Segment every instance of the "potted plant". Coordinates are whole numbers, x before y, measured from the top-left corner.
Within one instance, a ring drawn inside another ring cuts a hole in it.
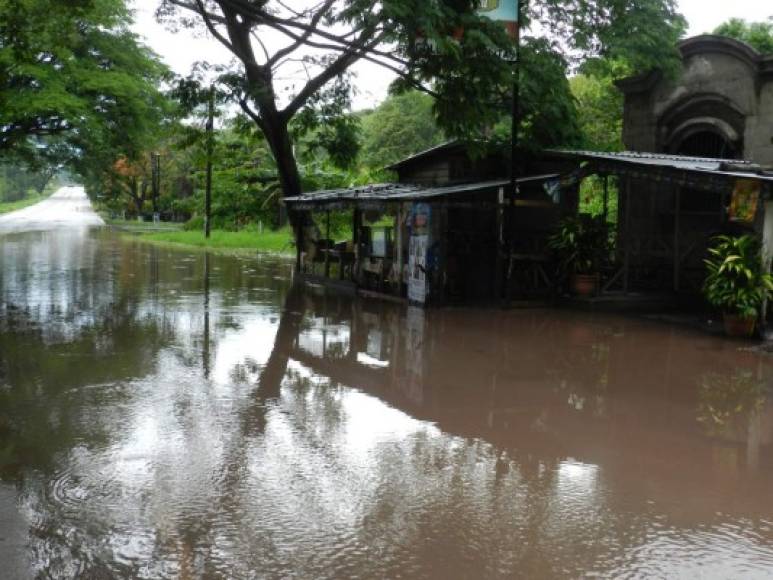
[[[721,235],[714,238],[714,243],[709,249],[709,258],[705,260],[707,271],[707,276],[703,287],[704,295],[709,303],[723,312],[725,330],[728,335],[738,337],[749,337],[753,334],[756,320],[763,302],[770,296],[773,289],[773,278],[769,272],[764,271],[759,239],[752,235],[735,236]]]
[[[596,293],[598,286],[602,261],[608,256],[609,242],[607,230],[602,220],[585,214],[567,217],[559,222],[557,230],[548,240],[548,246],[559,255],[562,269],[570,274],[570,284],[574,293],[580,296],[587,297]]]

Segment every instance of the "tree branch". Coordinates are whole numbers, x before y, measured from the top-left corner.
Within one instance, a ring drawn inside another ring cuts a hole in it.
[[[317,25],[334,4],[336,0],[326,0],[318,11],[314,15],[311,20],[308,28],[301,36],[297,37],[294,43],[276,52],[273,57],[268,60],[267,66],[273,67],[275,63],[296,50],[306,43],[317,29]]]
[[[254,111],[249,105],[248,101],[243,97],[238,98],[238,103],[247,116],[251,118],[261,130],[265,133],[266,129],[265,125],[262,119],[259,114]]]
[[[191,3],[183,0],[166,0],[171,4],[197,14],[202,17],[206,27],[213,36],[233,53],[238,56],[233,46],[216,28],[216,24],[225,24],[225,19],[222,17],[207,11],[202,0],[195,0]]]
[[[297,94],[286,108],[281,112],[287,120],[291,118],[305,103],[308,99],[330,81],[344,72],[353,64],[367,53],[370,47],[377,45],[381,40],[381,35],[374,37],[369,43],[364,43],[365,38],[361,38],[362,43],[360,47],[343,53],[331,64],[308,82],[302,90]]]

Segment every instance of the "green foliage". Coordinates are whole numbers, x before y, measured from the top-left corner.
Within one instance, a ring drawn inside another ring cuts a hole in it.
[[[45,170],[33,171],[23,166],[16,164],[8,163],[0,166],[0,202],[12,202],[24,200],[30,198],[39,198],[47,189],[58,182],[55,178],[56,168],[49,168]]]
[[[294,118],[291,124],[291,132],[301,151],[299,158],[302,162],[323,159],[339,169],[348,170],[354,168],[360,149],[360,121],[358,117],[347,112],[351,110],[351,98],[352,88],[348,75],[340,75],[330,84],[312,97]]]
[[[742,19],[734,18],[724,23],[715,29],[714,33],[720,35],[736,39],[747,43],[763,54],[773,54],[773,16],[767,22],[756,22],[750,23]]]
[[[308,128],[322,136],[318,144],[330,152],[332,143],[340,144],[341,159],[330,156],[330,161],[344,168],[353,151],[354,123],[337,119],[346,117],[349,69],[360,59],[374,60],[399,76],[393,87],[395,94],[416,88],[433,96],[435,121],[449,139],[471,140],[491,136],[491,127],[499,137],[508,133],[515,48],[503,25],[478,14],[475,0],[440,0],[436,2],[349,0],[319,3],[295,9],[278,0],[254,2],[162,0],[162,15],[190,25],[180,12],[194,13],[241,61],[247,75],[232,70],[228,76],[233,99],[265,133],[286,195],[297,194],[300,186],[296,159],[289,141],[288,126]],[[676,71],[680,60],[675,44],[686,28],[673,0],[594,0],[586,2],[567,0],[540,0],[528,3],[522,28],[527,30],[530,18],[538,20],[547,33],[545,38],[523,38],[520,69],[522,142],[529,147],[576,145],[580,137],[575,104],[566,79],[567,70],[594,58],[624,63],[631,72],[657,67]],[[264,57],[270,66],[261,65],[252,51],[239,50],[234,39],[242,39],[241,45],[276,32],[286,34],[286,25],[298,30],[294,43]],[[303,83],[277,83],[286,67],[297,67],[300,61],[309,79]],[[398,154],[390,142],[388,150],[377,159],[376,144],[366,144],[368,157],[380,164]]]
[[[548,238],[548,247],[558,255],[561,261],[562,268],[566,271],[572,271],[578,274],[593,274],[598,273],[605,260],[608,259],[610,250],[608,229],[602,221],[586,214],[581,214],[577,216],[569,216],[560,221],[555,232]]]
[[[552,44],[546,40],[526,37],[523,41],[521,52],[522,62],[519,80],[519,144],[522,149],[537,150],[548,147],[575,147],[581,144],[582,133],[578,121],[576,102],[567,79],[568,63]],[[493,133],[489,140],[505,146],[509,143],[511,134],[511,98],[508,92],[501,105],[501,112]],[[478,137],[485,138],[489,137],[484,130]]]
[[[598,58],[608,63],[614,63],[621,77],[657,68],[668,74],[676,74],[681,62],[676,45],[687,29],[686,19],[678,12],[676,0],[595,0],[579,2],[568,0],[537,0],[530,2],[531,15],[561,41],[570,52],[580,55],[580,64]],[[621,66],[627,70],[619,70]]]
[[[570,86],[577,103],[578,119],[582,134],[582,149],[598,151],[620,151],[624,149],[622,141],[623,111],[623,97],[621,92],[615,87],[613,78],[607,74],[578,74],[570,79]]]
[[[0,145],[0,151],[35,160],[56,152],[57,161],[74,161],[78,171],[90,178],[92,186],[117,157],[116,152],[132,157],[137,154],[147,133],[160,124],[159,112],[165,104],[156,87],[167,72],[156,57],[129,31],[130,15],[123,0],[75,0],[67,3],[54,0],[5,0],[0,2]]]
[[[713,246],[709,249],[710,257],[705,260],[707,275],[703,289],[705,297],[711,305],[725,312],[739,315],[743,317],[756,317],[763,302],[773,291],[773,276],[768,272],[763,271],[760,242],[756,236],[748,235],[737,237],[723,235],[715,237]]]
[[[362,131],[362,143],[361,160],[364,165],[371,168],[383,168],[404,158],[439,144],[445,140],[445,136],[437,124],[433,112],[433,98],[414,89],[400,94],[391,95],[375,109],[362,115],[361,123]]]
[[[604,181],[602,176],[589,176],[582,181],[580,188],[580,213],[584,214],[588,214],[595,218],[603,218]],[[608,197],[607,220],[610,223],[617,223],[618,215],[618,208],[619,190],[617,181],[614,177],[610,177],[608,184]]]

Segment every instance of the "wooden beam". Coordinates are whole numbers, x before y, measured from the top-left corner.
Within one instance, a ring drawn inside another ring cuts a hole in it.
[[[330,277],[330,227],[330,213],[329,209],[326,213],[326,239],[325,246],[326,246],[324,267],[325,269],[325,277],[328,278]]]
[[[360,236],[361,232],[362,215],[360,210],[356,206],[353,212],[353,241],[355,257],[351,275],[352,279],[355,283],[359,283],[362,257]]]
[[[625,246],[624,253],[624,259],[623,290],[627,294],[629,289],[630,275],[631,231],[631,204],[632,200],[631,185],[631,179],[629,175],[625,182],[625,211],[624,242]]]
[[[397,272],[396,288],[394,292],[396,296],[401,296],[402,290],[403,262],[403,246],[404,242],[403,237],[403,204],[399,204],[397,208],[396,218],[396,254],[394,262],[396,264]]]
[[[773,201],[766,201],[763,206],[764,210],[764,222],[762,236],[762,249],[763,271],[770,272],[772,261],[773,263]],[[760,332],[763,338],[766,338],[766,325],[768,306],[768,300],[763,302],[761,310],[761,317]]]
[[[608,186],[609,177],[608,173],[603,176],[603,223],[606,225],[608,221],[609,189]]]
[[[681,256],[680,245],[680,222],[681,200],[681,188],[677,186],[674,196],[674,228],[673,251],[673,279],[674,291],[677,292],[680,290]]]
[[[498,193],[498,202],[496,212],[496,232],[497,238],[495,268],[495,278],[494,282],[495,286],[495,300],[500,300],[504,298],[503,294],[504,270],[505,245],[504,236],[504,213],[505,191],[504,187],[500,187]]]

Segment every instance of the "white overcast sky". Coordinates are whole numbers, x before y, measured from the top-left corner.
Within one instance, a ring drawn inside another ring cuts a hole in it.
[[[134,7],[136,11],[136,31],[145,38],[146,43],[158,53],[174,71],[180,74],[187,74],[195,61],[230,62],[230,54],[216,41],[207,37],[196,37],[187,31],[172,33],[156,22],[153,13],[158,4],[157,0],[134,0]],[[773,0],[679,0],[680,9],[689,22],[689,35],[695,35],[711,31],[724,21],[734,17],[754,21],[761,21],[773,16]],[[363,64],[356,69],[357,77],[356,83],[358,94],[355,100],[355,109],[373,106],[383,99],[392,78],[391,74],[374,65]]]

